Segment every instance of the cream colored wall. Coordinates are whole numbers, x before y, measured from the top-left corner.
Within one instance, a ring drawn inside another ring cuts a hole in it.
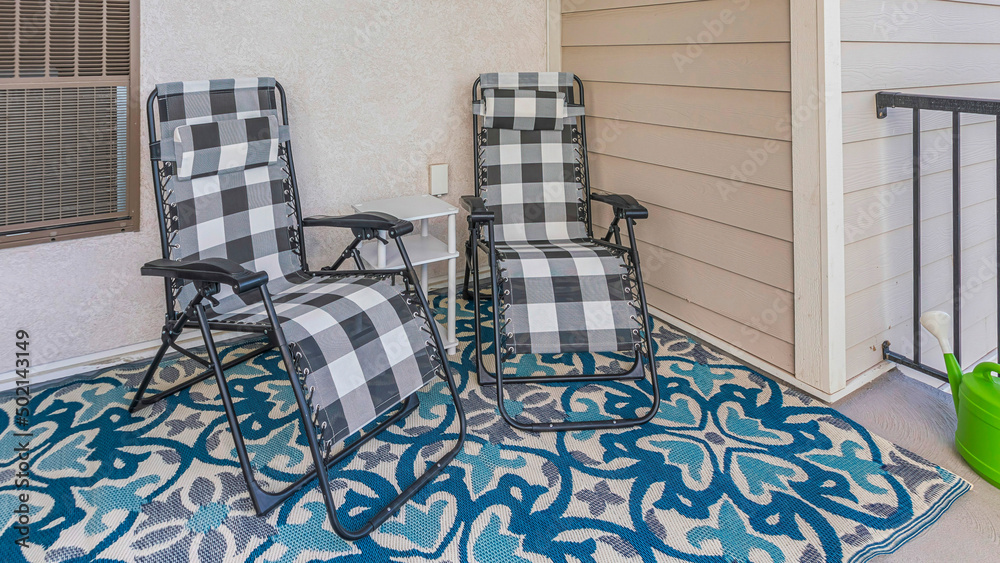
[[[637,226],[649,303],[709,335],[789,373],[794,372],[794,345],[789,20],[789,0],[704,0],[687,2],[642,0],[564,0],[562,20],[562,70],[579,74],[587,87],[588,129],[593,187],[633,195],[650,207],[650,219]],[[607,224],[610,215],[605,210],[595,213],[597,224]]]
[[[891,340],[894,351],[912,353],[912,110],[890,109],[887,119],[875,119],[874,96],[879,90],[1000,99],[1000,5],[994,1],[899,0],[888,2],[841,0],[843,103],[847,341],[847,376],[854,377],[881,362],[881,342]],[[993,117],[965,116],[962,129],[963,363],[972,363],[992,352],[996,345],[995,147],[996,131]],[[923,310],[938,309],[951,310],[951,114],[922,111],[922,168]],[[922,351],[924,362],[943,367],[937,344],[924,332]]]
[[[481,71],[546,69],[546,0],[320,1],[215,0],[194,4],[177,0],[142,0],[141,61],[142,99],[157,82],[239,76],[274,75],[286,88],[304,214],[348,213],[352,202],[427,192],[428,163],[450,163],[450,203],[472,190],[469,108],[472,82]],[[0,250],[0,325],[6,335],[0,339],[0,365],[13,367],[12,331],[23,328],[31,333],[33,363],[43,364],[156,339],[163,321],[163,284],[138,276],[140,264],[160,256],[152,189],[144,148],[142,172],[142,232]],[[338,255],[343,238],[322,232],[307,234],[311,265],[329,263]]]

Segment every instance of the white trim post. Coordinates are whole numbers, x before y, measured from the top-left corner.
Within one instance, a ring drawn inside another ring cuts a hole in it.
[[[831,395],[846,387],[846,337],[843,185],[843,146],[841,85],[840,0],[790,0],[791,114],[792,119],[795,340],[795,378]]]

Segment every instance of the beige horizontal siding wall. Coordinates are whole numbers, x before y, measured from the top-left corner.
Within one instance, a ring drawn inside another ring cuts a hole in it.
[[[912,110],[890,109],[887,119],[875,119],[874,97],[881,90],[967,97],[1000,98],[1000,1],[959,2],[942,0],[900,0],[892,2],[841,0],[845,209],[848,377],[857,376],[881,361],[881,342],[891,340],[894,350],[912,354]],[[996,188],[995,119],[987,116],[964,116],[962,129],[963,363],[969,364],[993,352],[996,346]],[[951,195],[952,186],[951,113],[922,111],[921,115],[922,171],[922,308],[952,310]],[[925,332],[921,344],[924,362],[943,367],[937,344]]]
[[[595,189],[632,194],[650,208],[650,218],[637,226],[649,304],[790,373],[794,370],[789,21],[789,0],[703,0],[697,1],[565,0],[562,18],[562,68],[585,80],[592,184]],[[595,225],[608,225],[610,213],[595,205]]]

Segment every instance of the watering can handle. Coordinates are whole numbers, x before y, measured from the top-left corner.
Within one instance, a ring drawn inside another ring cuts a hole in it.
[[[973,373],[977,376],[992,380],[994,372],[1000,374],[1000,364],[989,362],[983,362],[974,367]]]

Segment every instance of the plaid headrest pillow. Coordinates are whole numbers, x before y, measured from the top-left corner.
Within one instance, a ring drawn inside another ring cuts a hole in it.
[[[485,118],[484,127],[491,128],[525,130],[562,130],[568,116],[565,93],[545,91],[513,89],[488,89],[483,92],[485,101],[483,114]]]
[[[175,149],[177,156],[177,177],[182,180],[241,170],[276,163],[278,159],[279,128],[276,116],[264,116],[246,119],[232,119],[177,127],[174,132]]]

